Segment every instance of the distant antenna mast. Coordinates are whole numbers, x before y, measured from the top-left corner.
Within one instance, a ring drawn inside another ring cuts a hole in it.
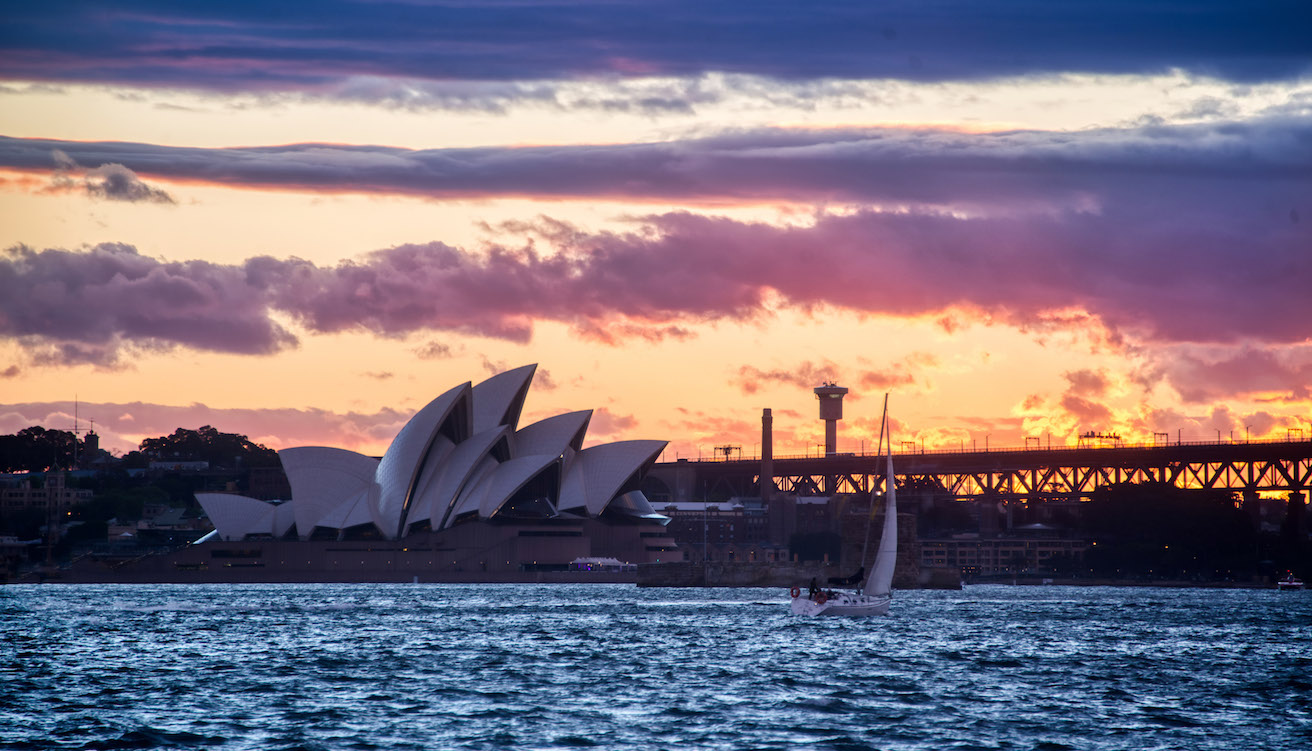
[[[91,426],[90,430],[84,429],[80,427],[80,419],[79,415],[80,403],[78,396],[75,394],[74,424],[70,432],[74,435],[73,452],[73,466],[68,469],[76,468],[79,464],[79,457],[80,443],[78,439],[79,435],[83,433],[94,433],[94,419],[91,420]]]

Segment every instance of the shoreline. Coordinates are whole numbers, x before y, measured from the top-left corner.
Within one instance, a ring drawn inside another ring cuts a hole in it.
[[[744,589],[790,589],[794,582],[728,582],[652,581],[632,572],[567,571],[511,572],[427,572],[417,575],[398,572],[361,572],[352,576],[243,576],[217,577],[88,576],[62,570],[53,576],[30,570],[0,581],[0,585],[129,585],[152,584],[188,585],[231,584],[595,584],[625,584],[643,588]],[[982,586],[1037,587],[1041,586],[1184,589],[1242,589],[1281,591],[1275,582],[1255,582],[1084,578],[1021,577],[964,581],[957,586],[913,586],[894,587],[900,591],[929,590],[962,590]]]

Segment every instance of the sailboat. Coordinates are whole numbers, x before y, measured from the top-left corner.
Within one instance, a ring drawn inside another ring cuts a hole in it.
[[[806,594],[793,587],[791,607],[793,614],[811,616],[870,616],[887,615],[893,594],[891,585],[896,563],[897,549],[896,492],[890,438],[887,444],[884,519],[881,535],[872,572],[859,590],[830,592],[826,590],[819,590]],[[885,407],[884,424],[888,420]]]

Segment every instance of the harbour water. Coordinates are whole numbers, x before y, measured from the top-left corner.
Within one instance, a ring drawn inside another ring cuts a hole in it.
[[[1312,749],[1312,593],[1239,590],[972,586],[959,591],[900,591],[888,618],[807,620],[789,615],[785,591],[770,589],[641,589],[626,585],[25,585],[0,588],[0,749],[577,749]]]

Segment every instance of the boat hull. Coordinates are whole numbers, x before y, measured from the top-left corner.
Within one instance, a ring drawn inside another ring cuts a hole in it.
[[[882,616],[888,613],[891,601],[891,596],[875,596],[858,593],[842,593],[822,602],[801,596],[793,598],[791,606],[793,615],[812,616],[857,617]]]

